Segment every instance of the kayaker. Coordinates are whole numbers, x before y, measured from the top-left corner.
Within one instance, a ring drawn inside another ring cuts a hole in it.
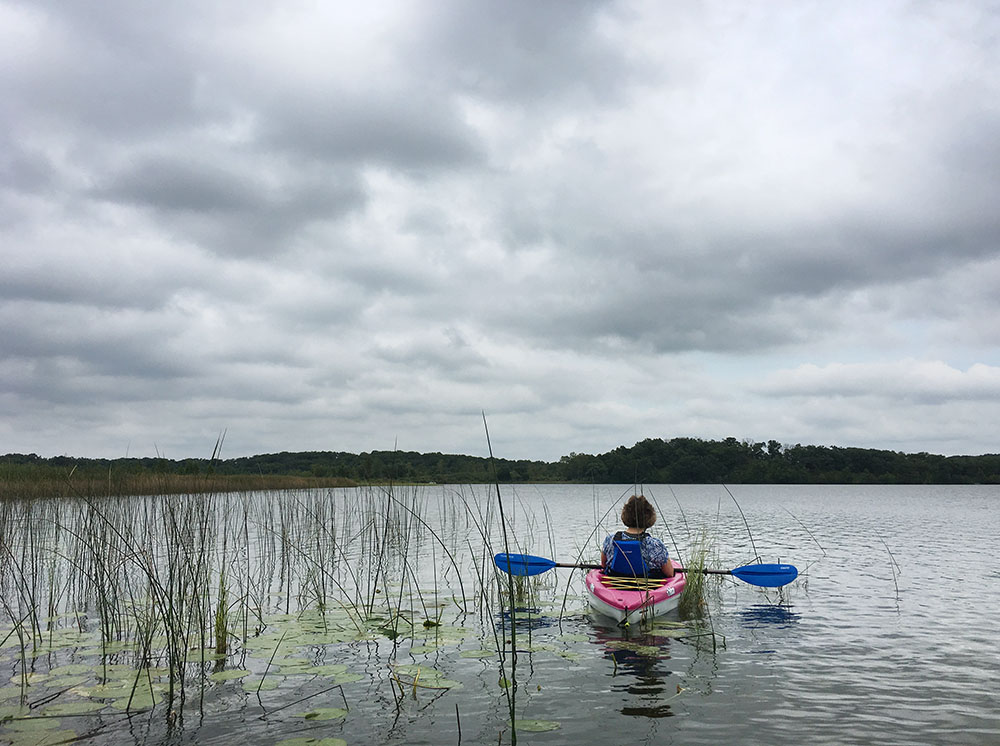
[[[664,543],[645,532],[656,523],[657,517],[654,508],[643,495],[632,495],[622,509],[621,518],[626,530],[608,535],[603,542],[601,560],[606,573],[621,575],[674,577],[674,568]]]

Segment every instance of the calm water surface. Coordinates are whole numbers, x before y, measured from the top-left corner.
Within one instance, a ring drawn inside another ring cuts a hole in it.
[[[583,665],[533,673],[528,688],[538,681],[543,690],[531,696],[531,706],[552,717],[581,714],[576,724],[563,723],[562,737],[585,743],[603,742],[593,729],[595,720],[642,743],[1000,743],[1000,621],[1000,573],[994,554],[1000,530],[1000,490],[994,487],[740,486],[733,489],[763,561],[796,563],[803,576],[781,596],[739,583],[725,584],[710,605],[713,628],[725,638],[725,648],[707,652],[672,640],[663,642],[661,660],[635,660],[633,666],[611,666],[606,654],[591,655]],[[709,527],[721,567],[733,567],[753,560],[754,553],[743,521],[725,490],[712,486],[652,486],[644,491],[654,496],[677,544],[684,547],[685,527]],[[557,520],[564,543],[571,543],[593,523],[574,513],[574,488],[523,489],[524,501],[544,500]],[[647,718],[634,713],[675,694],[679,685],[684,691],[669,701],[669,718]],[[603,635],[581,623],[591,638],[580,650],[600,650]],[[622,493],[605,487],[595,499],[598,506],[609,504]],[[568,702],[546,694],[546,686],[562,685]],[[576,701],[592,714],[589,720]]]
[[[653,486],[643,489],[657,503],[662,519],[654,529],[682,559],[702,535],[709,538],[714,566],[730,568],[755,560],[789,562],[800,567],[800,579],[781,591],[761,590],[730,579],[710,585],[707,620],[715,636],[683,639],[665,628],[648,633],[605,626],[586,614],[581,570],[558,569],[534,579],[525,602],[535,610],[528,625],[519,626],[515,708],[526,729],[517,731],[517,743],[571,744],[1000,744],[999,569],[993,554],[1000,531],[1000,490],[994,487],[731,486],[747,522],[722,486]],[[234,681],[215,681],[188,710],[182,727],[166,728],[163,713],[90,715],[91,743],[277,743],[290,738],[341,738],[349,744],[387,743],[466,744],[510,742],[509,714],[494,643],[507,621],[496,600],[496,581],[482,575],[483,540],[462,512],[481,512],[495,497],[488,487],[420,487],[421,519],[451,550],[458,570],[444,559],[439,542],[424,539],[405,549],[420,558],[410,583],[424,587],[417,616],[438,617],[443,624],[395,641],[377,633],[358,640],[303,646],[294,653],[311,664],[343,664],[354,676],[344,683],[288,676],[277,689],[253,694]],[[633,491],[627,486],[505,486],[505,510],[512,527],[512,549],[568,562],[596,560],[603,535],[615,527],[616,504]],[[442,687],[399,686],[392,677],[415,666],[448,679]],[[39,672],[88,659],[94,651],[63,650],[33,664]],[[17,677],[18,655],[8,642],[0,652],[3,679]],[[260,673],[267,664],[267,652],[223,663]],[[347,705],[348,715],[328,721],[304,717],[303,713]],[[85,732],[87,727],[64,717],[59,727]],[[493,551],[502,551],[500,534],[492,530]],[[50,692],[40,682],[36,701]]]

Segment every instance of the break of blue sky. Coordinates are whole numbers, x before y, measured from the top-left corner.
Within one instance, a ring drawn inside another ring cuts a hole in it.
[[[499,456],[554,459],[570,452],[601,452],[648,437],[742,438],[970,455],[1000,450],[1000,210],[1000,10],[988,3],[460,2],[417,0],[360,6],[290,2],[77,3],[0,1],[0,453],[206,456],[224,429],[228,456],[287,450],[400,449],[484,454],[483,411]]]

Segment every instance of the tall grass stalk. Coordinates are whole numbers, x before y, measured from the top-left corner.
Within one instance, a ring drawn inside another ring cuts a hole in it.
[[[708,580],[708,575],[702,572],[706,567],[711,546],[707,530],[703,530],[690,548],[684,564],[686,571],[686,583],[678,605],[679,616],[684,619],[701,619],[707,611],[706,593]]]
[[[512,746],[516,746],[517,732],[515,725],[516,719],[515,701],[517,684],[516,673],[517,656],[515,594],[514,575],[506,572],[509,592],[510,636],[510,673],[509,686],[504,688],[508,698]],[[510,555],[510,544],[508,536],[501,491],[497,477],[495,464],[485,413],[483,413],[483,418],[491,464],[493,472],[500,523],[503,539],[504,552]]]
[[[226,571],[223,567],[219,575],[219,583],[214,620],[215,644],[214,648],[217,655],[226,655],[229,651],[229,633],[228,628],[229,622],[228,589]]]
[[[339,491],[159,494],[141,498],[109,495],[108,474],[103,475],[103,495],[84,492],[61,500],[0,500],[0,638],[20,647],[19,675],[27,696],[33,659],[61,624],[77,628],[90,637],[100,684],[114,680],[113,665],[128,662],[136,668],[127,705],[130,712],[150,707],[146,687],[154,691],[151,669],[166,670],[155,686],[154,711],[165,718],[169,729],[182,726],[184,715],[203,702],[212,671],[232,666],[252,649],[247,639],[263,633],[273,615],[316,608],[324,621],[363,636],[390,634],[402,643],[423,626],[446,624],[445,613],[479,613],[497,644],[501,680],[513,724],[520,608],[536,589],[531,582],[516,588],[509,576],[501,576],[492,562],[493,545],[515,548],[518,539],[529,545],[543,528],[515,493],[515,516],[502,513],[509,503],[494,479],[495,497],[439,491],[434,505],[431,490],[368,487]],[[509,626],[497,623],[498,602],[510,606]],[[479,581],[470,587],[467,571],[470,557]],[[111,487],[118,485],[122,474],[110,473]]]

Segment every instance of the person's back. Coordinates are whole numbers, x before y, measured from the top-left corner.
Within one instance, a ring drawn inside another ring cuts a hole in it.
[[[667,549],[661,541],[647,534],[645,530],[656,522],[656,513],[643,495],[632,495],[623,508],[621,518],[627,529],[607,536],[602,547],[602,565],[608,574],[634,576],[661,576],[672,577],[674,572]]]

